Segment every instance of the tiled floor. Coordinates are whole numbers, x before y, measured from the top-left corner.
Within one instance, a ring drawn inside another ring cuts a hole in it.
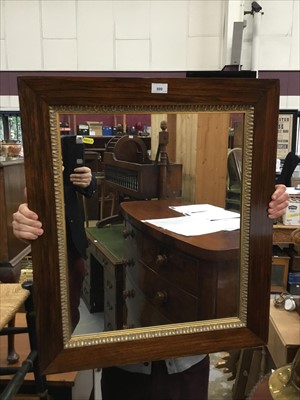
[[[104,330],[104,319],[103,312],[95,313],[90,313],[85,305],[84,301],[82,299],[79,307],[80,313],[80,319],[79,323],[73,333],[75,335],[77,335],[89,333],[95,333],[100,332]]]
[[[232,400],[232,388],[234,381],[230,380],[232,376],[231,373],[224,373],[224,370],[216,367],[219,361],[223,362],[223,357],[227,356],[227,353],[215,353],[210,355],[210,368],[209,391],[209,400]]]

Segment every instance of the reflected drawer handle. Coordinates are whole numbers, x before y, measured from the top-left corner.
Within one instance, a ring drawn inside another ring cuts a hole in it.
[[[157,267],[161,267],[166,265],[168,260],[167,256],[164,254],[161,254],[157,255],[156,261],[156,265]]]
[[[123,265],[126,267],[132,267],[136,264],[135,263],[134,259],[124,259],[123,261]]]
[[[129,298],[133,298],[135,297],[135,293],[134,289],[129,289],[131,290],[124,290],[123,293],[123,298],[125,299]]]
[[[126,325],[123,325],[123,329],[131,329],[135,327],[134,324],[128,325],[124,324]]]
[[[168,295],[166,291],[157,291],[155,295],[154,294],[154,299],[155,303],[160,304],[165,304],[168,300]]]
[[[135,234],[133,229],[131,229],[125,228],[123,231],[123,236],[126,240],[126,238],[130,237],[134,238]]]
[[[106,286],[108,289],[112,289],[113,288],[113,284],[108,280],[107,279]]]

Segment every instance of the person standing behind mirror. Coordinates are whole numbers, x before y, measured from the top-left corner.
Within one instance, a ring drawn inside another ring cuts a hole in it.
[[[96,181],[92,174],[91,169],[85,166],[82,166],[74,169],[74,173],[69,175],[70,184],[64,184],[65,217],[66,225],[67,247],[68,259],[70,306],[72,327],[72,331],[74,330],[79,321],[80,317],[79,309],[81,290],[82,285],[86,271],[85,265],[86,253],[88,243],[85,231],[83,214],[77,195],[78,193],[88,198],[92,196],[96,188]],[[17,212],[13,214],[13,221],[12,223],[14,235],[19,239],[28,241],[35,240],[43,234],[44,230],[37,214],[28,208],[27,203],[23,203],[19,207]]]
[[[174,358],[161,361],[147,361],[143,363],[124,366],[109,367],[102,370],[102,379],[101,383],[103,400],[207,400],[208,396],[209,372],[209,356],[204,354],[185,357]],[[13,221],[14,234],[21,239],[37,239],[43,232],[41,224],[38,220],[37,215],[26,208],[26,219],[23,218],[23,209],[20,205],[18,213],[14,214]],[[281,217],[284,213],[288,205],[288,194],[284,185],[276,185],[270,201],[266,211],[271,220]]]

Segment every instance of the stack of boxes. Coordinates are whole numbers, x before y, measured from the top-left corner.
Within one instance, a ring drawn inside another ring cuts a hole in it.
[[[284,255],[289,258],[289,264],[287,280],[287,290],[291,295],[296,296],[300,296],[300,238],[298,243],[298,239],[294,238],[293,241],[295,244],[285,248],[283,250]],[[286,212],[282,218],[282,223],[290,227],[292,232],[293,231],[300,237],[300,187],[288,187],[287,191],[289,195],[289,203]],[[285,258],[279,256],[280,262],[277,259],[278,254],[274,253],[273,258],[273,269],[278,264],[283,266]],[[273,252],[275,247],[273,246]]]
[[[102,124],[101,122],[91,121],[87,121],[87,124],[89,128],[89,135],[94,136],[102,136]]]
[[[286,188],[289,195],[289,204],[286,212],[283,217],[283,224],[288,225],[295,226],[297,232],[298,232],[297,228],[300,228],[300,188],[299,186]],[[288,292],[292,295],[300,296],[300,244],[295,244],[293,250],[291,247],[288,251],[292,252],[291,257],[290,267],[288,277]],[[300,238],[300,230],[298,234]]]
[[[300,229],[300,187],[299,189],[294,187],[288,187],[287,191],[289,195],[289,204],[285,214],[283,216],[283,224],[285,225],[289,225],[298,226]]]

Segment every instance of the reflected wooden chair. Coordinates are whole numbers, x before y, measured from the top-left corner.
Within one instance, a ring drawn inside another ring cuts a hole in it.
[[[240,210],[241,196],[241,187],[242,165],[242,148],[233,148],[228,152],[227,161],[227,180],[226,203],[226,209],[232,209],[238,211]]]
[[[97,189],[95,194],[89,199],[83,196],[80,196],[82,199],[85,223],[85,227],[90,227],[91,225],[95,225],[96,222],[103,219],[107,217],[113,216],[115,211],[116,205],[116,198],[117,194],[113,189],[109,188],[105,181],[103,172],[94,174],[97,184]],[[96,213],[91,211],[92,208],[97,210],[97,215],[91,215]],[[91,207],[93,203],[94,207]]]
[[[106,184],[104,177],[103,178],[101,184],[101,194],[99,199],[100,211],[100,220],[101,220],[105,217],[110,216],[110,217],[114,215],[115,208],[116,204],[116,192],[108,187]],[[110,210],[109,215],[105,215],[105,207],[106,203],[110,205]]]
[[[89,150],[85,150],[84,153],[85,166],[89,167],[90,168],[92,172],[98,172],[99,168],[98,165],[101,160],[101,156],[99,152]]]

